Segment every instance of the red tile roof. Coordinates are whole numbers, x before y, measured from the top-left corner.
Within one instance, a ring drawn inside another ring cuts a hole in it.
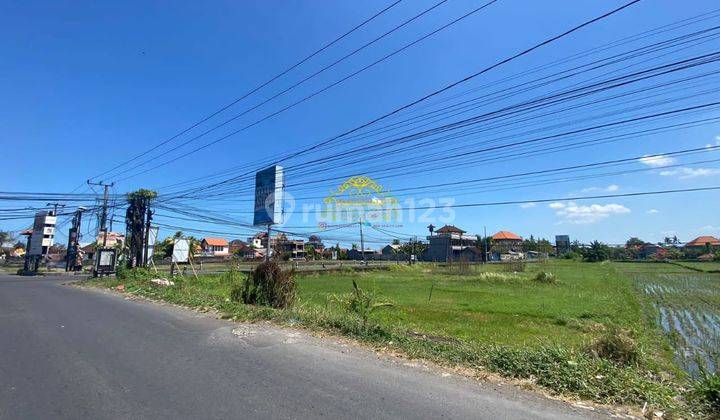
[[[521,237],[511,232],[507,231],[500,231],[493,235],[492,238],[494,240],[517,240],[522,241]]]
[[[694,239],[686,244],[686,246],[696,247],[705,246],[708,242],[712,246],[716,246],[720,245],[720,240],[712,236],[701,236]]]
[[[465,231],[456,227],[452,225],[446,225],[436,231],[438,233],[461,233],[459,234],[465,233]]]
[[[203,241],[209,245],[212,246],[228,246],[229,244],[227,240],[222,238],[204,238]]]

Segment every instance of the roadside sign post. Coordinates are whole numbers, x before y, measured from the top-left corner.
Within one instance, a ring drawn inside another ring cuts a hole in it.
[[[271,252],[271,225],[282,223],[282,209],[283,201],[284,177],[283,167],[275,165],[257,172],[256,175],[255,196],[253,226],[267,226],[267,237],[265,261],[269,261]]]
[[[189,239],[179,238],[174,240],[173,249],[171,260],[170,275],[172,276],[174,273],[174,268],[177,266],[178,272],[181,272],[178,264],[180,262],[186,263],[189,259],[189,252],[190,248]]]
[[[27,250],[26,271],[37,272],[42,257],[46,255],[49,249],[53,244],[56,221],[57,219],[54,211],[40,211],[35,214],[34,222],[32,232],[29,236]]]

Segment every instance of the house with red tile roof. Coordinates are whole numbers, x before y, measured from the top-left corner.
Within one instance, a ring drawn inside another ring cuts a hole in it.
[[[522,249],[523,238],[513,232],[507,231],[500,231],[492,235],[491,247],[493,251],[499,254],[507,254],[511,252],[520,252]]]
[[[700,236],[685,244],[685,247],[691,249],[705,249],[708,245],[712,247],[720,246],[720,240],[712,236]]]
[[[207,256],[225,256],[229,255],[229,243],[226,239],[220,238],[214,238],[211,237],[207,238],[203,238],[200,244],[201,250],[202,253]]]

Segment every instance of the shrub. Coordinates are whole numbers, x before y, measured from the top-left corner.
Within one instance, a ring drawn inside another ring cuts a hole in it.
[[[534,281],[541,283],[549,284],[553,284],[557,283],[557,280],[555,275],[549,272],[540,271],[542,272],[538,272],[533,278],[533,282]]]
[[[514,281],[520,279],[520,277],[515,275],[497,272],[480,272],[475,278],[485,281],[506,282]]]
[[[404,272],[414,270],[414,266],[412,266],[404,263],[402,264],[396,264],[390,265],[387,267],[388,271],[395,272]]]
[[[393,304],[389,302],[376,302],[376,296],[359,288],[355,280],[353,278],[353,291],[345,296],[339,297],[335,297],[334,299],[340,302],[343,307],[348,311],[359,317],[362,322],[361,326],[364,331],[368,320],[372,312],[379,308],[393,306]]]
[[[702,372],[701,378],[692,383],[690,392],[691,398],[702,411],[712,418],[720,418],[720,374],[716,373],[710,373]]]
[[[235,285],[243,283],[243,273],[238,270],[233,266],[230,270],[222,274],[219,280],[221,284],[226,284]]]
[[[617,328],[612,328],[595,340],[590,346],[588,350],[595,356],[614,362],[620,365],[637,365],[641,359],[641,351],[637,343],[627,332]]]
[[[232,285],[230,292],[230,300],[233,302],[243,302],[243,293],[245,288],[245,284],[243,283],[236,283]]]
[[[293,305],[297,298],[296,285],[294,278],[294,270],[283,271],[277,262],[272,261],[259,264],[246,278],[243,284],[241,295],[242,301],[246,304],[271,306],[271,307],[280,309],[287,308]]]

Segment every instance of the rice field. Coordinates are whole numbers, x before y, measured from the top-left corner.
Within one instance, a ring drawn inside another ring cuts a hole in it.
[[[655,320],[674,348],[676,363],[692,376],[697,377],[702,371],[715,372],[720,371],[720,273],[702,273],[666,264],[624,264],[619,266],[620,270],[632,278],[639,292],[645,299],[647,311]]]

